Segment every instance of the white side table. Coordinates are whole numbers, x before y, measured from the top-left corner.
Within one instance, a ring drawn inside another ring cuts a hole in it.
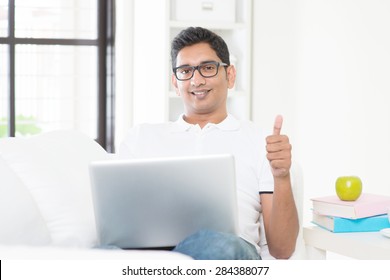
[[[366,232],[344,233],[333,233],[316,226],[303,227],[303,236],[306,248],[306,252],[308,259],[326,259],[326,252],[328,251],[356,259],[362,259],[366,260],[373,259],[379,260],[380,259],[390,260],[390,238],[385,237],[379,232]]]

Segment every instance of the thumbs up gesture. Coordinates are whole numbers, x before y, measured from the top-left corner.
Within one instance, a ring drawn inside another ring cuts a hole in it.
[[[267,159],[269,160],[272,170],[273,176],[279,178],[287,176],[289,172],[291,165],[291,151],[292,147],[289,142],[289,138],[285,135],[280,134],[283,122],[283,117],[279,114],[275,119],[273,132],[274,133],[266,138],[266,143]]]

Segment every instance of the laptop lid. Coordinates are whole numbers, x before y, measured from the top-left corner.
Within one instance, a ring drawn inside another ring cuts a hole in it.
[[[238,234],[235,167],[233,155],[219,155],[162,158],[99,161],[90,163],[90,170],[93,200],[98,238],[101,245],[113,245],[123,248],[150,248],[175,246],[186,237],[201,229],[209,229]]]

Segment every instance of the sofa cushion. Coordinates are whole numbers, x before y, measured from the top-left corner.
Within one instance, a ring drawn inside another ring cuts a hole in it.
[[[49,232],[45,222],[38,208],[29,191],[24,185],[19,178],[7,164],[0,155],[0,234],[0,244],[15,245],[36,245],[36,246],[49,244],[51,240]],[[0,148],[4,142],[9,139],[2,139],[0,142]]]
[[[54,131],[27,138],[16,138],[3,145],[1,152],[4,159],[29,190],[45,220],[50,233],[53,245],[62,246],[91,247],[96,245],[97,239],[90,188],[88,164],[93,160],[101,160],[107,158],[108,154],[92,139],[77,131]]]

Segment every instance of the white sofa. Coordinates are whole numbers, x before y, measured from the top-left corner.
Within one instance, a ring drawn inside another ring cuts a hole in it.
[[[97,242],[88,170],[89,163],[93,160],[107,159],[112,156],[93,140],[80,132],[68,130],[50,132],[26,138],[6,138],[0,139],[0,225],[0,259],[7,258],[58,258],[105,259],[109,258],[120,259],[189,259],[185,255],[168,251],[118,250],[109,250],[95,249]],[[301,218],[303,193],[300,168],[294,168],[294,194],[299,210]],[[296,252],[292,259],[303,259],[303,242],[300,234]],[[270,259],[266,247],[262,258]]]
[[[46,133],[26,138],[0,138],[0,259],[7,258],[68,258],[105,259],[109,258],[138,259],[188,259],[188,257],[178,253],[165,251],[121,250],[109,250],[95,249],[97,242],[92,202],[89,184],[89,177],[88,166],[90,161],[107,159],[110,155],[93,140],[83,134],[76,131],[65,130]]]

